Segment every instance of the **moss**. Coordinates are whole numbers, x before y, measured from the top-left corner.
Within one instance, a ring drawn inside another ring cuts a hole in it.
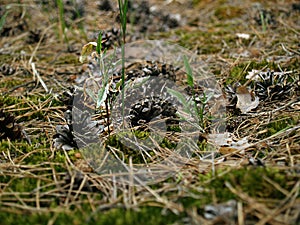
[[[241,17],[244,13],[244,10],[241,8],[234,6],[230,6],[222,5],[216,9],[214,15],[220,20],[232,19],[237,17]]]
[[[12,55],[8,54],[0,54],[0,62],[3,64],[8,63],[9,65],[12,61]]]
[[[28,143],[24,140],[16,142],[11,142],[6,140],[2,140],[1,142],[0,140],[0,150],[3,151],[7,152],[9,151],[11,155],[15,158],[21,155],[22,154],[30,152],[34,150],[34,145],[28,145]]]
[[[272,70],[275,70],[277,67],[275,63],[266,61],[267,60],[264,60],[260,62],[255,62],[253,61],[241,63],[233,67],[230,72],[230,78],[229,76],[225,84],[232,84],[236,82],[241,82],[239,83],[243,84],[247,81],[246,79],[246,75],[253,69],[258,70],[262,70],[262,69],[266,70],[268,68]]]
[[[172,149],[176,148],[177,144],[177,143],[172,141],[165,137],[160,144],[161,147],[164,148]]]
[[[6,77],[5,82],[0,82],[0,88],[6,89],[10,89],[16,86],[23,84],[24,82],[23,80],[14,78],[15,77],[9,77],[11,78],[7,78]]]
[[[5,212],[0,212],[0,218],[3,224],[12,224],[16,225],[33,224],[31,225],[40,224],[45,224],[53,218],[54,224],[69,224],[78,225],[82,224],[105,225],[113,225],[152,224],[163,225],[168,224],[172,224],[181,217],[170,212],[165,213],[167,214],[162,215],[162,209],[157,207],[141,207],[139,211],[120,209],[112,209],[105,212],[101,211],[94,213],[84,205],[80,207],[84,210],[77,209],[70,212],[54,213],[36,213],[20,214],[16,214]]]
[[[283,131],[297,124],[297,123],[300,119],[300,116],[291,117],[291,115],[283,117],[280,117],[274,121],[270,122],[267,126],[268,132],[267,131],[267,136],[270,136],[275,134],[278,132]]]
[[[244,192],[253,197],[258,197],[278,199],[282,199],[286,196],[276,189],[272,184],[268,183],[264,177],[267,177],[271,180],[287,190],[291,190],[293,186],[288,183],[288,180],[293,180],[294,178],[287,175],[284,171],[280,171],[276,169],[269,168],[255,167],[251,166],[237,170],[233,170],[223,176],[212,181],[210,185],[215,191],[217,198],[224,201],[234,197],[230,190],[224,186],[225,181],[230,182],[236,188],[240,188]]]
[[[63,103],[56,99],[52,94],[40,95],[32,94],[28,94],[30,95],[19,96],[1,95],[0,98],[0,103],[2,103],[4,108],[7,107],[14,105],[14,109],[18,109],[13,112],[15,116],[21,116],[21,117],[18,121],[18,122],[29,121],[33,119],[39,119],[37,120],[47,121],[46,115],[51,112],[49,111],[51,110],[46,110],[47,108],[52,107],[63,106]],[[39,110],[34,110],[41,107],[41,104],[43,107]],[[36,106],[36,109],[35,107],[32,106]]]
[[[7,174],[5,178],[5,179],[8,184],[9,182],[9,188],[11,192],[19,192],[24,193],[33,191],[34,187],[35,189],[37,185],[36,183],[36,180],[31,177],[17,177],[19,176],[9,177]],[[2,183],[2,179],[1,177],[1,181]],[[8,179],[9,178],[11,179]]]
[[[184,47],[193,50],[197,45],[199,53],[200,54],[213,54],[217,53],[221,51],[222,47],[219,40],[213,31],[202,31],[198,30],[192,31],[188,31],[179,29],[174,33],[179,37],[179,41],[178,44]]]
[[[70,66],[74,65],[78,65],[79,63],[78,56],[74,54],[64,54],[66,55],[62,55],[56,59],[55,60],[55,65],[64,65],[68,64]]]
[[[149,163],[154,161],[152,160],[158,160],[157,155],[155,152],[157,150],[150,150],[145,153],[146,147],[155,146],[155,145],[152,139],[159,141],[158,145],[162,148],[174,149],[178,145],[167,137],[161,138],[163,137],[155,137],[155,135],[148,131],[141,131],[135,130],[134,132],[130,133],[127,132],[122,134],[120,131],[118,135],[114,135],[110,136],[106,142],[106,146],[110,146],[121,151],[116,152],[119,158],[124,159],[124,163],[129,163],[129,158],[132,157],[132,162],[138,164],[147,162]],[[143,142],[144,147],[139,148],[135,145],[142,145],[138,142]],[[125,140],[133,140],[132,143]],[[107,151],[111,151],[108,148]],[[151,135],[151,139],[149,136]]]
[[[131,140],[133,140],[138,137],[133,138],[134,134],[133,133],[129,133],[123,134],[119,133],[118,135],[114,135],[110,136],[106,143],[107,146],[120,150],[121,151],[116,152],[117,156],[121,159],[123,159],[125,163],[129,163],[129,159],[132,158],[132,161],[134,164],[139,163],[144,163],[144,159],[143,156],[140,151],[134,148],[135,147],[130,147],[130,143],[126,143],[126,141],[122,140],[123,138]],[[139,137],[144,137],[144,138],[148,135],[141,132],[138,132]],[[107,151],[110,151],[108,147]]]
[[[118,225],[129,224],[127,225],[136,224],[171,224],[175,222],[179,217],[169,212],[166,213],[166,215],[162,215],[162,209],[157,207],[143,207],[138,211],[129,210],[121,209],[115,209],[101,215],[98,214],[97,217],[93,218],[96,224],[114,224]]]
[[[294,176],[281,170],[269,168],[257,167],[251,166],[239,169],[232,169],[227,174],[217,175],[225,170],[220,170],[216,172],[216,176],[212,175],[212,173],[202,174],[199,175],[199,182],[198,187],[203,186],[203,191],[199,193],[199,191],[193,192],[200,198],[194,198],[188,197],[178,199],[187,208],[195,206],[198,208],[203,208],[206,204],[210,204],[214,199],[218,199],[218,202],[225,202],[234,199],[239,199],[226,185],[227,181],[236,189],[252,197],[280,200],[284,199],[285,195],[268,182],[266,178],[268,178],[288,191],[292,190],[295,180]]]
[[[219,203],[239,198],[229,190],[225,183],[228,182],[236,189],[245,193],[252,197],[265,198],[277,200],[285,199],[285,195],[268,182],[266,177],[279,185],[283,188],[289,191],[294,187],[295,178],[284,171],[270,168],[250,167],[245,168],[237,169],[232,170],[228,173],[218,176],[214,176],[210,173],[199,175],[199,188],[202,184],[205,189],[201,192],[190,189],[189,193],[199,196],[199,198],[185,197],[179,198],[177,202],[183,204],[186,210],[192,207],[196,207],[201,210],[206,204],[210,204],[215,196]],[[158,207],[152,207],[148,206],[142,207],[137,211],[121,209],[111,209],[107,211],[100,211],[96,213],[92,212],[88,205],[82,203],[80,207],[74,205],[70,211],[65,210],[57,215],[55,224],[63,224],[67,221],[72,224],[141,224],[167,224],[180,221],[185,214],[175,215],[168,211],[162,217],[162,208]],[[53,213],[29,214],[25,217],[17,214],[10,214],[2,211],[0,214],[1,221],[7,224],[37,224],[44,223],[53,217]],[[10,188],[13,190],[32,191],[32,188],[37,186],[35,180],[31,178],[14,179],[10,184]],[[1,178],[1,182],[7,182],[7,176]]]
[[[17,161],[22,160],[22,163],[26,163],[29,165],[34,165],[42,163],[51,161],[57,163],[64,163],[66,158],[63,152],[56,151],[53,158],[53,153],[50,149],[50,140],[46,136],[42,136],[31,140],[33,144],[29,145],[26,140],[18,141],[13,142],[5,140],[0,141],[0,151],[7,155],[9,154],[12,160]],[[10,160],[1,155],[0,160],[7,162]]]

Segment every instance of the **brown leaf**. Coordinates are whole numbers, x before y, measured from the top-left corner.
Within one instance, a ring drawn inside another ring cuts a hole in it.
[[[97,44],[96,42],[90,42],[86,44],[82,47],[82,49],[81,54],[79,60],[82,63],[86,60],[89,55],[93,52],[93,48],[98,45]]]
[[[236,93],[238,100],[236,106],[236,107],[240,109],[242,113],[246,113],[257,107],[259,103],[259,98],[254,95],[254,93],[250,92],[249,91],[246,86],[241,86],[237,88]]]

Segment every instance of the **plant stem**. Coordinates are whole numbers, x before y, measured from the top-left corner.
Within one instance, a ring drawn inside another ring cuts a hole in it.
[[[62,38],[62,35],[64,39],[67,44],[67,46],[69,42],[67,37],[65,33],[66,25],[64,18],[64,4],[62,0],[56,0],[58,6],[59,12],[59,20],[61,28],[61,32],[60,33]]]
[[[123,126],[124,124],[124,103],[125,95],[124,97],[125,92],[124,88],[125,84],[125,52],[126,34],[127,15],[128,7],[128,0],[118,0],[118,1],[120,16],[121,25],[122,39],[123,40],[121,44],[122,60],[122,78],[121,76],[122,82],[122,110]]]

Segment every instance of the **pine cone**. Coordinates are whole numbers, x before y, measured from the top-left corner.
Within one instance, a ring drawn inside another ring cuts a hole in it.
[[[90,144],[99,142],[99,136],[104,129],[104,124],[103,126],[102,121],[93,120],[92,117],[94,115],[86,110],[83,111],[74,106],[72,110],[72,115],[74,116],[72,119],[72,129],[74,137],[76,142],[79,147],[83,147]]]
[[[5,113],[2,108],[0,111],[0,140],[8,138],[11,140],[23,139],[22,127],[15,122],[15,117],[10,113]]]
[[[98,7],[99,10],[106,11],[113,11],[113,7],[110,1],[111,0],[102,0],[104,1],[100,1]]]
[[[42,36],[42,30],[38,29],[33,29],[29,31],[29,34],[26,41],[28,44],[32,44],[37,43],[39,42]],[[44,42],[45,40],[45,38],[44,38],[40,41]]]
[[[168,79],[175,82],[176,80],[176,73],[178,70],[178,68],[174,68],[174,66],[172,65],[166,64],[162,64],[158,62],[154,61],[147,61],[144,63],[132,63],[134,64],[128,66],[125,71],[126,75],[126,80],[124,81],[132,80],[136,80],[134,79],[148,76],[152,76],[154,77],[156,76],[162,78]],[[121,71],[120,71],[114,76],[118,78],[113,80],[115,81],[113,82],[117,82],[120,80],[121,76]]]
[[[53,144],[54,148],[59,149],[67,150],[78,149],[78,146],[75,140],[74,136],[72,132],[72,126],[69,124],[65,124],[67,125],[57,125],[56,128],[56,133],[53,137]]]
[[[120,29],[114,28],[113,26],[113,28],[106,30],[102,31],[102,39],[104,42],[102,44],[102,50],[106,49],[110,49],[117,45],[118,46],[120,45],[121,39]]]
[[[287,76],[284,74],[276,74],[275,76],[274,71],[272,71],[268,70],[267,72],[263,73],[259,73],[260,81],[256,82],[255,85],[255,92],[257,96],[258,96],[260,100],[276,100],[285,99],[292,95],[294,87],[294,82],[288,81],[289,76]]]
[[[177,116],[176,115],[177,110],[175,106],[172,105],[172,104],[165,100],[155,96],[149,97],[149,96],[142,99],[137,103],[133,105],[129,113],[130,120],[131,124],[132,127],[137,126],[144,125],[148,123],[153,119],[158,116],[161,115],[162,119],[167,118],[166,124],[169,125],[179,124],[178,120],[176,120]]]
[[[65,92],[61,98],[68,106],[68,110],[64,114],[64,116],[66,123],[65,125],[60,125],[56,126],[56,133],[53,137],[53,144],[56,149],[61,149],[66,150],[77,149],[85,146],[89,144],[98,142],[100,133],[103,131],[104,127],[101,122],[92,119],[93,113],[89,111],[85,110],[81,110],[80,108],[85,109],[86,106],[83,105],[82,92],[75,93],[69,92]],[[77,105],[73,106],[73,101],[76,96],[76,104]]]
[[[126,75],[125,82],[130,80],[134,81],[139,78],[150,77],[142,86],[137,86],[136,88],[130,89],[130,92],[126,94],[126,101],[134,103],[132,105],[128,106],[129,122],[132,127],[139,126],[143,128],[153,119],[159,116],[163,119],[166,119],[165,124],[166,122],[167,127],[180,124],[176,114],[177,110],[175,102],[177,101],[173,96],[169,95],[165,92],[161,92],[162,87],[172,88],[175,83],[180,79],[181,71],[172,65],[161,63],[154,61],[147,61],[142,63],[138,62],[128,66],[125,71]],[[196,96],[200,97],[203,92],[200,86],[198,84],[194,86]],[[119,82],[121,76],[121,72],[119,72],[114,80],[115,83]],[[189,96],[193,92],[188,88],[184,89]],[[155,77],[161,78],[156,80]],[[149,93],[157,93],[154,95]]]
[[[59,96],[58,97],[59,100],[63,103],[64,103],[65,106],[67,106],[67,109],[71,110],[73,105],[74,95],[75,94],[77,90],[76,91],[75,87],[68,87],[66,91],[65,91]]]
[[[16,71],[16,69],[10,65],[5,63],[1,65],[0,68],[0,72],[4,75],[11,75],[15,73]]]

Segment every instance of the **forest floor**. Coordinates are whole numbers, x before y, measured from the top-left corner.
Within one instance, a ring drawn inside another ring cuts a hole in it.
[[[119,12],[117,1],[69,1],[0,0],[0,108],[0,224],[204,224],[300,224],[300,87],[300,2],[293,0],[252,1],[226,0],[160,0],[138,1],[130,4],[126,40],[128,44],[144,40],[156,40],[165,41],[174,46],[179,45],[199,60],[221,88],[226,106],[226,134],[211,139],[204,133],[188,162],[175,168],[172,175],[148,184],[141,181],[138,185],[115,179],[116,173],[98,173],[87,161],[80,149],[61,149],[53,143],[58,134],[57,127],[66,124],[65,112],[69,106],[64,99],[72,86],[86,80],[90,66],[88,62],[79,62],[83,46],[90,42],[96,42],[100,30],[103,35],[103,48],[110,50],[122,43],[120,31]],[[217,143],[218,147],[211,160],[204,157],[209,153],[209,146]],[[129,151],[126,155],[129,166],[133,163]],[[122,146],[114,143],[112,149],[123,150]],[[173,146],[165,145],[156,148],[166,150]],[[201,125],[211,123],[207,116]]]

